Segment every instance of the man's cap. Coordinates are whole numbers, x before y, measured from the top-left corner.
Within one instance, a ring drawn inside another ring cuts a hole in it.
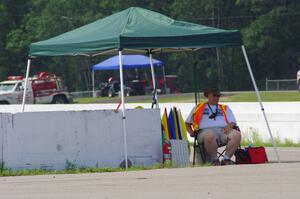
[[[219,90],[219,89],[212,87],[214,88],[208,88],[204,90],[204,96],[207,97],[209,97],[207,96],[211,93],[216,95],[220,95],[221,96],[222,95],[220,91]]]

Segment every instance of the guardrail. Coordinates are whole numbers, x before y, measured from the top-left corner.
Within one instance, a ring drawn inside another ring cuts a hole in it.
[[[283,90],[298,90],[297,81],[297,79],[272,79],[274,80],[268,79],[266,77],[266,91],[271,91],[278,90],[276,91]]]
[[[69,93],[71,94],[73,98],[77,98],[88,97],[93,97],[93,91],[79,91],[77,92],[73,92]],[[97,91],[99,90],[95,91],[95,92],[99,92]]]

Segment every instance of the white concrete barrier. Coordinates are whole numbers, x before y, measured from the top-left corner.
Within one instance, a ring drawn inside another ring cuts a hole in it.
[[[1,159],[7,167],[14,169],[31,169],[35,168],[58,169],[63,169],[70,163],[80,167],[118,167],[124,159],[124,151],[122,125],[122,116],[121,112],[117,113],[111,110],[99,110],[95,111],[89,110],[87,111],[70,111],[10,113],[4,113],[0,114],[0,127]],[[127,129],[128,157],[134,165],[152,165],[162,161],[162,148],[160,118],[159,110],[144,109],[140,110],[127,110]]]
[[[300,102],[265,102],[264,105],[266,114],[274,137],[284,141],[284,139],[288,139],[294,142],[300,143]],[[234,113],[236,117],[237,122],[241,129],[244,137],[250,137],[255,132],[264,140],[268,140],[270,138],[259,104],[254,102],[242,102],[240,103],[225,103],[231,108]],[[166,104],[160,104],[162,113],[164,107],[170,110],[171,107],[175,106],[181,109],[183,117],[186,118],[191,110],[195,104],[193,103],[170,103]]]
[[[300,102],[264,102],[265,110],[267,116],[269,120],[271,129],[275,137],[282,139],[280,140],[289,139],[295,142],[300,142]],[[256,102],[241,102],[235,103],[224,103],[228,104],[235,114],[237,121],[243,132],[243,136],[251,136],[252,132],[256,132],[265,140],[269,139],[269,135],[266,127],[265,122],[258,103]],[[69,104],[67,105],[26,105],[26,111],[34,112],[41,111],[63,111],[86,110],[116,109],[117,104]],[[169,109],[174,106],[180,108],[185,119],[193,107],[195,103],[160,103],[161,113],[165,107]],[[21,105],[2,105],[0,108],[0,113],[3,112],[16,113],[21,111]],[[138,104],[126,104],[126,108],[133,108],[137,106],[142,106],[146,108],[150,108],[152,104],[145,104],[142,103]]]
[[[104,109],[114,109],[118,106],[115,104],[72,104],[68,105],[27,105],[26,108],[27,113],[19,113],[21,108],[19,105],[6,105],[0,106],[0,141],[1,145],[0,150],[1,157],[5,162],[7,166],[14,168],[64,168],[67,160],[79,166],[100,166],[98,167],[108,166],[117,167],[124,158],[123,151],[123,137],[121,127],[121,115]],[[127,120],[128,139],[129,149],[129,156],[135,164],[142,164],[149,165],[161,160],[161,147],[160,118],[158,110],[129,110]],[[288,139],[296,142],[300,142],[300,102],[264,102],[266,113],[268,117],[273,135],[281,140]],[[265,140],[269,139],[269,135],[259,105],[255,102],[249,103],[227,103],[233,111],[244,136],[251,136],[252,132],[257,132],[261,138]],[[165,107],[169,109],[174,106],[180,108],[185,119],[194,105],[193,103],[160,103],[161,113]],[[126,104],[126,108],[133,108],[137,106],[142,106],[146,108],[151,108],[151,104]]]

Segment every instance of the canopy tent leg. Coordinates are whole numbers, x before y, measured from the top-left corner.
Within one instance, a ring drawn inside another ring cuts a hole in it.
[[[198,84],[197,71],[197,67],[196,69],[197,62],[195,56],[195,52],[193,52],[193,76],[194,90],[194,94],[195,102],[196,106],[198,103],[199,93]]]
[[[120,90],[121,94],[122,112],[122,118],[123,126],[122,126],[124,141],[124,151],[125,161],[125,165],[126,171],[128,168],[128,161],[127,144],[127,139],[126,122],[125,104],[124,97],[124,86],[123,73],[122,56],[122,50],[119,50],[119,61],[120,79]]]
[[[199,104],[198,103],[198,90],[197,79],[196,68],[195,55],[193,51],[193,75],[194,91],[195,105]],[[196,150],[196,148],[197,136],[194,136],[193,153],[193,166],[195,166]]]
[[[95,72],[96,71],[92,70],[92,86],[93,98],[96,98],[95,87]]]
[[[152,77],[153,89],[153,99],[154,97],[152,104],[152,108],[155,103],[157,109],[158,107],[159,109],[158,101],[157,92],[157,88],[156,88],[157,86],[156,81],[154,68],[153,63],[153,59],[151,51],[149,54],[150,59],[151,73]]]
[[[165,67],[163,64],[162,70],[163,68],[163,72],[164,84],[165,94],[167,94],[167,83],[166,78]]]
[[[266,115],[265,112],[262,101],[260,94],[258,90],[254,76],[250,65],[246,51],[244,45],[241,46],[242,50],[245,60],[246,63],[251,77],[252,81],[257,97],[258,100],[266,123],[268,130],[273,146],[277,159],[278,163],[280,163],[280,158],[278,152],[277,146],[273,137],[269,123]]]
[[[24,89],[23,94],[22,107],[22,111],[23,113],[25,109],[26,97],[28,82],[30,70],[31,60],[31,58],[29,58],[27,62],[27,66],[26,75]]]

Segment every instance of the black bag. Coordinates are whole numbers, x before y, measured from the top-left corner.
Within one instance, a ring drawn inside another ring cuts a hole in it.
[[[251,162],[247,148],[241,149],[243,148],[238,148],[235,153],[236,161],[235,160],[236,164],[251,164]]]

